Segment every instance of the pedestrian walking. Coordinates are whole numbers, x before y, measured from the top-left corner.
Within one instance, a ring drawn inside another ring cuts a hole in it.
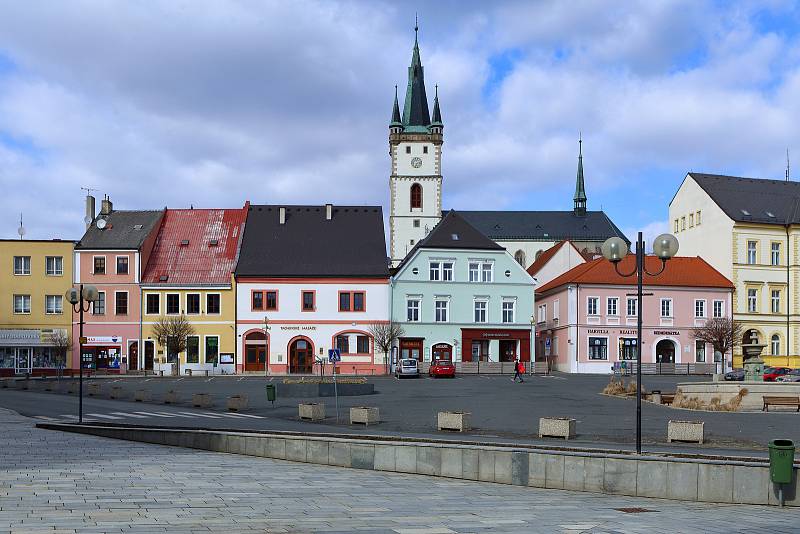
[[[515,374],[511,381],[517,382],[516,381],[518,377],[521,384],[523,382],[524,364],[518,359],[515,362]]]

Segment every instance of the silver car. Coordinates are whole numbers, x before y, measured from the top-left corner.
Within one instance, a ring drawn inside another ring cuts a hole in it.
[[[800,382],[800,369],[793,369],[784,375],[776,378],[776,382]]]
[[[400,359],[395,369],[395,377],[399,379],[403,377],[413,377],[418,378],[419,376],[418,362],[414,359]]]

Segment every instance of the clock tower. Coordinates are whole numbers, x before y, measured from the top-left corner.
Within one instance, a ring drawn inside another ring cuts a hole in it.
[[[418,27],[415,27],[415,40],[402,114],[401,116],[396,88],[391,122],[389,126],[389,152],[391,160],[390,191],[390,215],[389,222],[391,264],[396,267],[411,249],[432,230],[442,217],[442,187],[441,152],[443,141],[443,126],[438,98],[438,85],[435,94],[432,116],[429,111],[424,81],[424,70],[421,63],[418,42]]]

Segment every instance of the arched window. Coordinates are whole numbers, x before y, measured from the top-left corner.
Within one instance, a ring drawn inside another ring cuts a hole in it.
[[[771,341],[770,345],[771,351],[771,355],[776,356],[780,354],[780,337],[777,333],[771,336]]]
[[[535,260],[538,260],[542,253],[543,253],[543,249],[542,251],[541,249],[537,251],[535,255]]]
[[[420,184],[416,183],[411,186],[410,193],[410,200],[411,208],[422,208],[422,188]]]
[[[525,252],[522,250],[518,250],[514,255],[515,260],[524,268],[526,265],[526,261]]]

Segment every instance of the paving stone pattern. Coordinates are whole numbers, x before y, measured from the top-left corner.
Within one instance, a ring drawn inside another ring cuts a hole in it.
[[[0,532],[226,532],[344,532],[415,534],[535,532],[648,533],[701,532],[797,532],[800,511],[756,506],[704,504],[527,488],[323,466],[136,443],[36,429],[33,420],[0,409],[0,446],[4,452],[0,474]],[[625,513],[616,508],[645,508],[649,512]]]

